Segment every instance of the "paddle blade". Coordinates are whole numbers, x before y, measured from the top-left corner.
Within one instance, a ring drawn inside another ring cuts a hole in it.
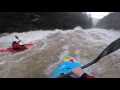
[[[16,39],[18,39],[18,36],[15,36]]]
[[[120,38],[116,40],[109,45],[97,58],[91,62],[81,67],[83,69],[95,63],[101,59],[103,57],[111,53],[112,53],[117,50],[120,49]]]
[[[120,49],[120,38],[110,44],[102,53],[101,57],[105,56],[119,49]]]

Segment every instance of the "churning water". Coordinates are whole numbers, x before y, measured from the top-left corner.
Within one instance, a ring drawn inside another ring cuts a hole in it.
[[[10,47],[13,40],[17,40],[15,37],[16,34],[24,43],[29,43],[31,42],[36,43],[33,46],[26,50],[21,52],[15,53],[0,53],[0,78],[51,78],[51,76],[59,65],[62,63],[64,58],[68,55],[70,55],[79,60],[82,65],[84,65],[94,60],[107,46],[115,40],[120,37],[120,31],[108,30],[95,28],[91,29],[82,29],[79,27],[74,28],[74,29],[65,31],[56,29],[57,30],[51,31],[50,30],[44,31],[40,30],[18,33],[17,32],[0,37],[0,49],[4,49]],[[104,57],[99,61],[93,65],[90,66],[85,69],[84,70],[88,73],[93,75],[99,78],[120,78],[120,50],[118,50]],[[19,43],[22,44],[22,43],[23,42]]]

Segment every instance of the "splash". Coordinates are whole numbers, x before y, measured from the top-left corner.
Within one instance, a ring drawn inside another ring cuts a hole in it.
[[[7,34],[4,36],[0,37],[0,49],[2,49],[7,48],[11,46],[12,41],[16,40],[15,35],[16,35],[25,43],[36,42],[37,44],[29,49],[22,52],[12,54],[10,53],[0,53],[0,77],[3,78],[44,78],[51,77],[51,76],[59,65],[62,63],[64,58],[68,55],[70,55],[76,58],[83,65],[84,65],[90,62],[96,58],[109,44],[115,40],[120,37],[120,33],[119,31],[100,29],[96,28],[90,29],[83,29],[79,27],[76,27],[76,28],[64,31],[59,29],[56,29],[53,31],[48,30],[46,31],[39,30],[26,32],[20,33],[15,32],[11,34]],[[100,61],[93,65],[85,69],[88,73],[97,76],[95,77],[105,78],[103,77],[111,78],[115,77],[119,78],[120,76],[120,66],[119,68],[120,60],[120,50],[118,50],[113,53],[101,59]]]

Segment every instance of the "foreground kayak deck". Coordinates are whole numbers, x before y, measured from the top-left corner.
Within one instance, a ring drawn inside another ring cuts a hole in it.
[[[56,71],[53,75],[52,78],[56,78],[60,76],[60,74],[65,73],[63,74],[67,74],[71,72],[72,72],[73,69],[77,67],[81,67],[81,66],[80,62],[76,61],[74,58],[70,57],[69,58],[65,58],[64,61],[64,63],[59,66]],[[73,78],[79,78],[73,74],[71,75],[75,77]]]
[[[0,50],[0,53],[9,52],[16,52],[25,51],[23,50],[15,50],[11,47],[9,48]],[[31,44],[26,44],[26,48],[27,47],[33,46],[32,42]],[[25,48],[25,50],[26,50],[26,49]]]

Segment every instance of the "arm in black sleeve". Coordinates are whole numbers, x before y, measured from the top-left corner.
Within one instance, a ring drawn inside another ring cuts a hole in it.
[[[81,77],[78,78],[87,78],[87,74],[85,73],[83,73]]]

